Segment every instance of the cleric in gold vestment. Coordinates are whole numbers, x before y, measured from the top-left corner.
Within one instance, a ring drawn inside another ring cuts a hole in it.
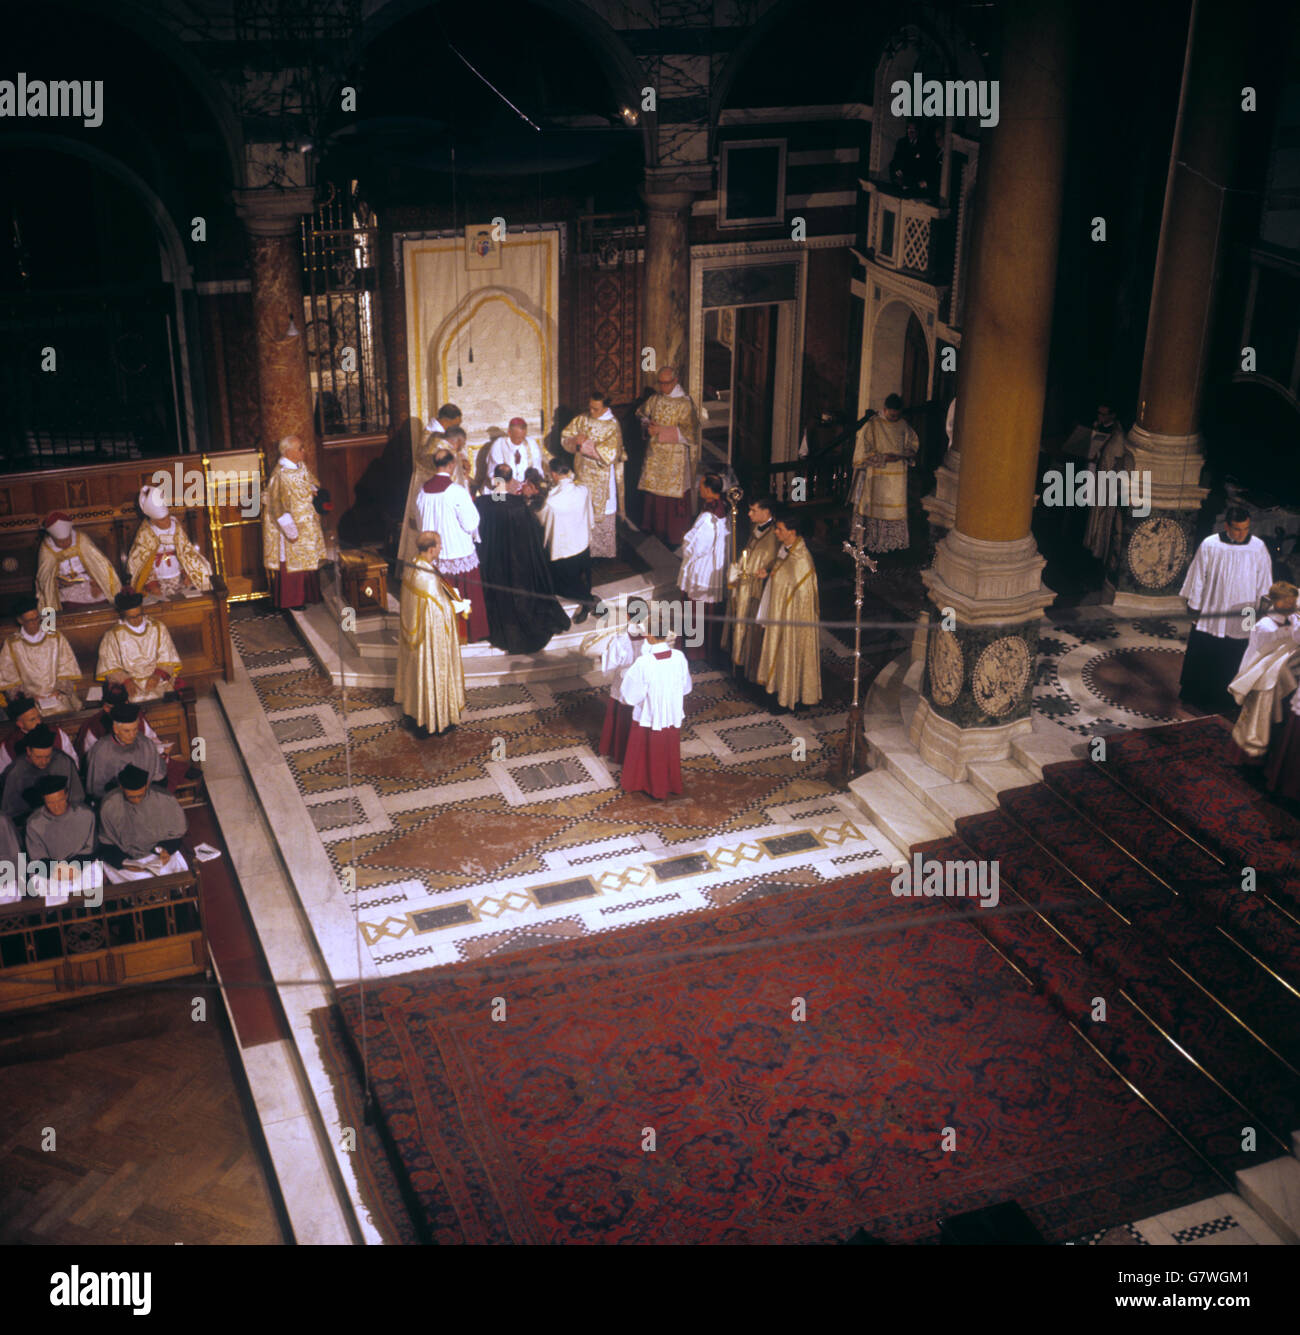
[[[898,394],[890,394],[885,400],[884,411],[866,422],[856,447],[852,467],[865,473],[855,512],[865,516],[864,544],[868,551],[881,552],[906,549],[909,545],[907,499],[907,472],[919,452],[919,439],[915,431],[902,419],[903,401]]]
[[[660,538],[670,548],[678,545],[691,525],[696,474],[700,466],[701,440],[699,416],[694,404],[678,382],[675,368],[664,366],[657,373],[658,392],[650,396],[639,414],[648,438],[647,452],[638,487],[645,494],[642,528]]]
[[[766,584],[760,572],[770,571],[776,561],[779,548],[773,516],[774,502],[770,496],[756,496],[749,505],[750,535],[745,548],[728,573],[729,598],[728,621],[723,632],[723,646],[731,648],[731,662],[740,666],[745,678],[758,680],[763,638],[762,628],[753,622]]]
[[[574,455],[574,473],[578,484],[590,491],[594,520],[589,547],[592,558],[612,558],[616,556],[616,515],[626,516],[623,473],[624,453],[621,428],[611,409],[608,396],[598,392],[591,395],[588,412],[575,417],[564,430],[561,442],[563,449]]]
[[[821,698],[818,579],[806,544],[799,532],[799,520],[789,516],[775,520],[774,529],[786,553],[778,558],[770,573],[758,613],[764,634],[758,681],[787,709],[800,704],[817,704]]]
[[[279,441],[280,457],[262,496],[263,561],[273,588],[273,605],[278,609],[292,609],[320,601],[318,570],[326,555],[322,526],[313,502],[320,485],[305,465],[305,452],[298,437],[290,436]]]
[[[438,534],[425,531],[417,536],[417,554],[405,565],[400,602],[400,629],[394,703],[421,728],[439,734],[458,723],[467,701],[456,616],[469,606],[452,598],[433,564],[441,547]]]

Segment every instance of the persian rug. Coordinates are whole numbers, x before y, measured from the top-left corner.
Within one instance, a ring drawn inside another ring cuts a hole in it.
[[[859,1229],[890,1242],[933,1241],[941,1217],[1014,1198],[1048,1239],[1059,1242],[1219,1192],[1223,1184],[976,929],[970,904],[961,911],[891,895],[891,874],[881,872],[522,953],[511,960],[422,971],[367,987],[364,1000],[373,1089],[426,1237],[441,1243],[817,1243],[850,1237]],[[363,1001],[356,987],[340,992],[340,1011],[356,1051]]]

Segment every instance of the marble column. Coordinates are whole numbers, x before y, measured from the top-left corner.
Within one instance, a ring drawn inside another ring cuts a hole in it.
[[[1033,666],[1042,611],[1055,595],[1040,582],[1044,564],[1030,531],[1044,403],[1064,180],[1072,13],[1071,0],[1011,0],[1002,7],[1004,25],[1000,122],[982,153],[966,324],[959,360],[954,440],[962,446],[955,525],[937,548],[934,564],[923,576],[936,613],[932,614],[921,700],[911,722],[911,739],[926,762],[958,782],[965,779],[970,762],[1004,758],[1018,735],[1029,732]]]
[[[693,196],[690,192],[654,193],[645,189],[642,194],[646,209],[645,275],[642,329],[643,346],[655,349],[656,366],[671,365],[676,367],[680,383],[689,384],[688,354],[690,302],[690,257],[688,228],[690,208]]]
[[[1106,598],[1121,610],[1157,613],[1186,610],[1177,594],[1194,551],[1197,514],[1208,490],[1199,485],[1204,458],[1199,419],[1220,261],[1225,200],[1241,124],[1247,26],[1233,0],[1194,0],[1191,11],[1179,108],[1173,140],[1145,345],[1137,419],[1129,434],[1136,468],[1149,474],[1152,514],[1142,519],[1125,516],[1124,530],[1108,560]]]
[[[287,435],[298,435],[304,444],[308,464],[319,477],[318,450],[306,348],[300,244],[301,216],[314,208],[314,192],[311,188],[235,190],[236,209],[247,230],[252,274],[252,288],[263,443],[269,468],[275,464],[278,440]]]

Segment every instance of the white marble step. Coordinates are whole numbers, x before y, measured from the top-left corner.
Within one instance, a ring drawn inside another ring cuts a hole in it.
[[[1086,755],[1087,743],[1082,739],[1076,742],[1069,741],[1058,732],[1033,732],[1014,739],[1012,743],[1012,758],[1036,780],[1041,780],[1044,767],[1049,764],[1082,758]]]
[[[1300,1162],[1288,1155],[1241,1171],[1235,1175],[1239,1194],[1263,1219],[1274,1232],[1288,1245],[1300,1245]]]
[[[944,826],[946,833],[954,833],[956,819],[994,809],[996,803],[969,783],[956,783],[924,761],[912,745],[904,726],[899,725],[868,730],[868,754],[874,769],[891,775]]]
[[[947,836],[950,832],[934,813],[916,798],[893,775],[876,770],[854,779],[849,785],[854,801],[901,852],[908,853],[914,844]]]
[[[968,767],[968,782],[995,806],[999,793],[1012,789],[1027,786],[1039,781],[1037,777],[1025,768],[1011,760],[971,762]]]

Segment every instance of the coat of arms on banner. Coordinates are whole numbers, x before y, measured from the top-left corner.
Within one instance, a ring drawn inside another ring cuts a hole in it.
[[[477,225],[470,225],[465,227],[466,249],[466,267],[468,271],[500,269],[501,265],[501,243],[496,237],[492,223]]]

